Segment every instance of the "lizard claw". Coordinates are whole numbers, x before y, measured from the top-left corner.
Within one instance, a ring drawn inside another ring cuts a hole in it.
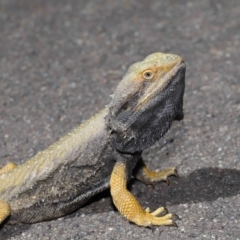
[[[176,169],[174,169],[174,173],[173,176],[178,177],[180,177]]]
[[[170,185],[170,181],[167,177],[166,180],[165,180],[168,187]]]
[[[172,213],[173,219],[180,220],[180,218],[177,214],[173,213],[173,215]]]
[[[171,223],[173,224],[168,226],[177,227],[179,226],[174,222]]]

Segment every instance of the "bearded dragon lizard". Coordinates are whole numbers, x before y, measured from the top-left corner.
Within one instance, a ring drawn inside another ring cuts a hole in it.
[[[151,213],[149,208],[144,210],[136,199],[127,189],[127,182],[131,177],[134,169],[135,177],[148,184],[157,181],[168,181],[168,177],[172,175],[178,175],[174,167],[160,172],[150,171],[145,165],[141,156],[143,150],[161,138],[169,129],[173,121],[183,119],[183,99],[185,84],[185,65],[181,57],[176,55],[157,52],[148,56],[142,61],[132,65],[117,87],[109,104],[97,114],[49,147],[22,164],[17,166],[11,162],[0,170],[0,224],[6,222],[11,224],[24,223],[35,223],[40,221],[54,219],[74,211],[96,194],[110,187],[113,202],[120,213],[128,220],[140,226],[163,225],[176,225],[175,220],[176,215],[167,212],[165,208],[161,207]]]

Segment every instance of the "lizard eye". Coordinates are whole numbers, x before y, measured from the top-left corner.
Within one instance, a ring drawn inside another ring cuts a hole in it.
[[[148,80],[152,79],[154,75],[154,74],[151,70],[147,70],[143,73],[143,77]]]

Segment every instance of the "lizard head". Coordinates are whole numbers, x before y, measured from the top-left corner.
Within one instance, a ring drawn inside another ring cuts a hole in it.
[[[150,146],[156,141],[160,139],[168,130],[171,126],[173,120],[183,120],[183,99],[185,83],[185,65],[181,57],[176,55],[157,52],[146,57],[143,61],[133,64],[129,69],[123,79],[119,84],[114,92],[112,100],[108,106],[109,111],[106,117],[106,122],[107,126],[110,130],[110,141],[113,147],[119,151],[131,153],[138,152]]]

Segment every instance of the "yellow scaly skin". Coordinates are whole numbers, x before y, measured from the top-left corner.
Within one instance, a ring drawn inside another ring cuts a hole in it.
[[[127,219],[131,222],[134,222],[136,225],[145,227],[153,225],[167,225],[176,226],[176,224],[173,220],[179,217],[175,214],[167,213],[167,208],[161,207],[152,212],[151,213],[149,208],[143,209],[138,201],[127,189],[127,184],[126,167],[123,162],[117,162],[115,166],[111,175],[110,182],[110,190],[114,204],[120,213]],[[165,181],[171,175],[176,175],[176,169],[170,169],[160,172],[153,172],[148,170],[144,163],[144,170],[148,175],[149,180],[158,181]],[[166,214],[163,216],[158,216],[162,214]],[[150,177],[151,174],[153,178]]]

